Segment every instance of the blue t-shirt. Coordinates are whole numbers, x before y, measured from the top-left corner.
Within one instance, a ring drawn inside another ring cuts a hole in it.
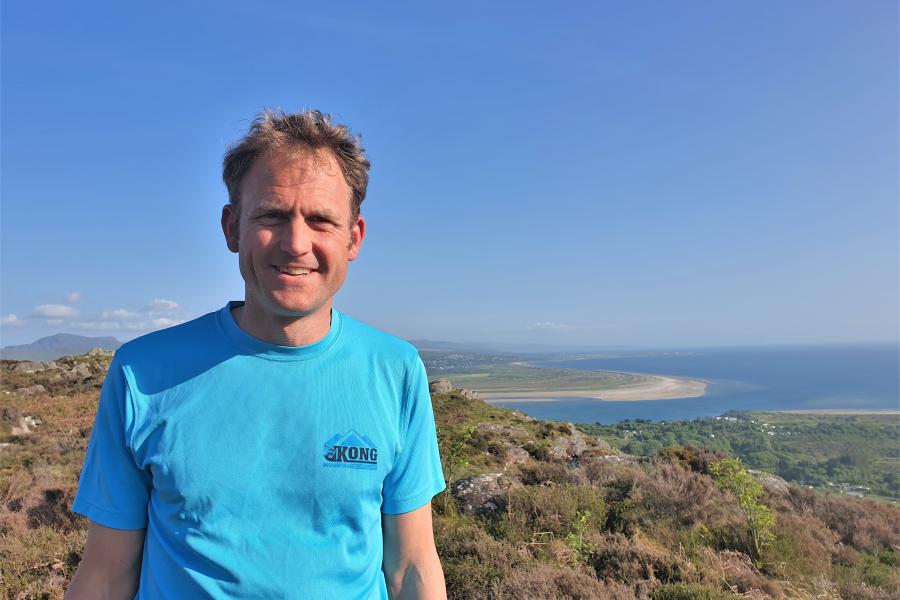
[[[118,529],[146,529],[139,598],[387,598],[382,563],[381,513],[398,514],[420,508],[445,487],[439,458],[433,414],[425,371],[414,346],[333,311],[329,334],[317,343],[301,347],[274,346],[245,334],[232,319],[232,302],[221,310],[176,327],[149,334],[119,348],[105,380],[73,510],[102,525]]]

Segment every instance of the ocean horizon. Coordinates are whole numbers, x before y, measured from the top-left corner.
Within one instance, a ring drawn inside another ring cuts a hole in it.
[[[702,397],[670,400],[607,401],[579,398],[558,398],[524,401],[513,398],[498,400],[492,404],[517,409],[538,419],[586,423],[609,424],[631,419],[646,419],[658,421],[688,420],[700,417],[717,416],[729,411],[786,411],[799,410],[900,411],[900,343],[857,344],[694,349],[632,352],[600,357],[576,357],[528,363],[540,367],[662,375],[698,379],[707,382],[706,394]]]

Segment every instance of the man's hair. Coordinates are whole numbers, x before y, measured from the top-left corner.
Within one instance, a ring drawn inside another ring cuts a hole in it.
[[[360,138],[352,133],[344,124],[334,124],[330,115],[311,109],[299,113],[287,114],[282,111],[267,110],[254,119],[246,136],[228,149],[223,162],[223,179],[228,191],[230,203],[239,214],[241,198],[240,192],[242,181],[257,159],[280,152],[317,157],[323,151],[330,152],[336,160],[351,193],[350,202],[351,214],[355,221],[366,193],[370,163],[366,157]]]

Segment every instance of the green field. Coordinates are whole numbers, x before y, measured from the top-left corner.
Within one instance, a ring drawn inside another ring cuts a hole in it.
[[[623,373],[581,371],[574,369],[556,369],[531,366],[524,363],[515,362],[496,365],[479,365],[472,368],[448,371],[429,370],[429,378],[446,377],[450,379],[454,387],[471,389],[482,392],[507,392],[512,393],[522,392],[563,390],[582,391],[619,388],[649,381],[648,377]]]

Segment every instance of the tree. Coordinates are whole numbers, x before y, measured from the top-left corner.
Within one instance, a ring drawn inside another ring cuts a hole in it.
[[[754,558],[760,559],[763,551],[770,546],[775,539],[774,529],[775,523],[774,511],[760,501],[764,491],[762,485],[752,477],[738,458],[728,458],[710,465],[710,470],[720,489],[734,495],[747,520],[749,533],[753,544]]]

